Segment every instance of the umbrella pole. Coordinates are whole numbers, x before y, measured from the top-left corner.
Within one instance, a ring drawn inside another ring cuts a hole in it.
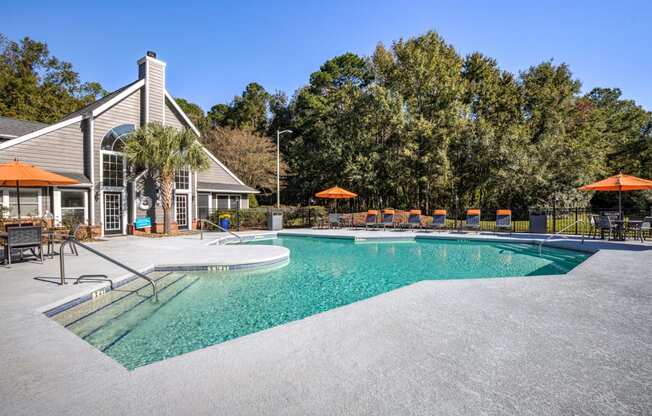
[[[16,181],[17,202],[18,220],[19,226],[22,226],[21,217],[21,211],[20,198],[20,194],[19,181]]]
[[[622,206],[621,199],[621,191],[619,188],[619,195],[618,193],[619,199],[619,210],[620,220],[623,220]]]

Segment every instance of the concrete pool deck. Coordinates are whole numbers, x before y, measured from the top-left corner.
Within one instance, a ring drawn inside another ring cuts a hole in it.
[[[582,248],[598,252],[566,275],[519,278],[425,281],[300,320],[129,371],[41,313],[45,307],[101,286],[97,284],[59,286],[32,278],[58,276],[58,258],[44,264],[24,263],[0,269],[0,414],[15,415],[52,414],[63,415],[302,414],[587,414],[652,414],[652,244],[587,241]],[[138,269],[154,263],[206,261],[206,255],[228,261],[241,250],[259,250],[261,246],[207,246],[195,236],[162,239],[123,237],[95,243],[95,247]],[[66,257],[69,276],[100,271],[113,277],[125,274],[80,249],[80,257]],[[291,230],[287,233],[371,238],[384,236],[410,238],[421,233],[372,231]],[[438,237],[465,238],[469,235],[441,234]],[[554,245],[577,246],[578,242],[566,241]],[[475,238],[497,238],[491,235],[470,235]]]

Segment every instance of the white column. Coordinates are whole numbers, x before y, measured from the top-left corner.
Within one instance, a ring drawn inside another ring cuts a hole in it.
[[[60,190],[55,188],[53,192],[54,214],[54,224],[60,227],[62,219],[61,200],[61,192]]]

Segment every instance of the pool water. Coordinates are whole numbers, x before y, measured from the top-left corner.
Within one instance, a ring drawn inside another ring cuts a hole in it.
[[[284,266],[266,270],[233,272],[177,272],[165,275],[159,282],[160,302],[155,304],[145,296],[146,288],[67,324],[68,328],[127,368],[131,369],[256,332],[384,293],[423,280],[456,279],[564,274],[589,257],[584,253],[545,247],[540,257],[537,245],[459,240],[420,240],[408,242],[355,242],[349,240],[301,237],[283,237],[274,240],[254,242],[258,244],[283,245],[291,250],[291,260]]]

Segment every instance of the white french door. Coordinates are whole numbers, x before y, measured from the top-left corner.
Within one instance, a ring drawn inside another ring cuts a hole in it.
[[[122,233],[122,194],[118,192],[104,192],[104,230],[105,234],[118,234]]]
[[[188,194],[175,194],[175,212],[176,220],[177,224],[180,229],[184,229],[188,228]]]

